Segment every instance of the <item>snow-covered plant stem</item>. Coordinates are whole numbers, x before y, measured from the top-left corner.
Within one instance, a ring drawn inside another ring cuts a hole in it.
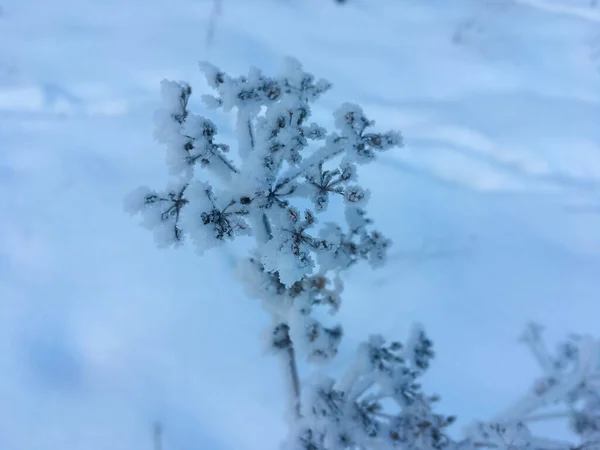
[[[301,418],[301,392],[299,375],[295,349],[294,348],[293,343],[289,335],[289,325],[282,323],[278,325],[282,330],[285,353],[282,353],[282,359],[285,367],[284,372],[286,375],[286,380],[289,384],[288,391],[293,394],[287,398],[291,403],[288,408],[288,410],[293,412],[295,418]]]

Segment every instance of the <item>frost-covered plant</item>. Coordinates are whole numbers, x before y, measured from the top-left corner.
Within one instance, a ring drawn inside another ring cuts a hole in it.
[[[467,429],[468,441],[479,447],[488,447],[513,449],[592,450],[600,449],[600,342],[587,335],[572,335],[558,344],[553,355],[547,348],[541,334],[542,327],[536,324],[529,324],[520,340],[529,347],[542,370],[542,375],[534,381],[530,390],[520,399],[488,423],[476,423]],[[578,444],[533,435],[527,425],[540,421],[562,419],[567,421],[572,433],[578,437]]]
[[[317,307],[327,307],[333,314],[340,308],[342,287],[341,272],[365,259],[374,267],[382,265],[391,242],[372,228],[365,209],[370,192],[358,183],[357,166],[374,162],[378,154],[403,145],[400,132],[378,132],[359,106],[345,103],[334,114],[335,131],[329,131],[311,120],[311,106],[331,85],[304,72],[299,62],[288,58],[282,75],[270,77],[253,68],[246,76],[232,77],[206,62],[200,66],[216,95],[202,97],[208,107],[236,113],[236,144],[234,149],[220,140],[214,122],[188,109],[192,88],[184,82],[162,81],[163,107],[155,114],[156,138],[167,148],[167,164],[174,181],[162,192],[140,187],[126,201],[129,212],[142,214],[143,225],[152,230],[159,247],[177,247],[190,239],[200,253],[243,236],[255,243],[251,255],[240,263],[238,275],[249,297],[259,299],[272,322],[265,333],[267,347],[280,357],[288,388],[287,412],[290,428],[283,448],[291,450],[384,449],[390,448],[419,449],[534,448],[570,449],[566,445],[533,437],[525,425],[529,414],[548,402],[567,401],[574,429],[588,443],[595,440],[600,426],[599,414],[597,342],[592,347],[588,338],[576,338],[563,346],[559,357],[552,359],[540,350],[538,329],[531,328],[527,338],[547,373],[537,384],[533,394],[493,422],[475,424],[462,442],[450,440],[445,429],[455,418],[434,413],[433,406],[438,397],[425,395],[418,382],[433,358],[432,343],[421,328],[415,325],[405,345],[373,335],[359,346],[352,364],[337,380],[320,372],[301,384],[297,361],[300,356],[313,363],[334,358],[342,337],[342,327],[325,325],[315,314]]]
[[[537,442],[539,446],[558,448],[578,448],[595,449],[600,448],[600,342],[589,335],[572,335],[558,344],[554,354],[548,350],[542,338],[542,326],[531,323],[520,338],[530,349],[542,370],[542,375],[535,380],[529,392],[496,418],[498,422],[508,422],[525,424],[541,420],[563,418],[567,420],[573,433],[580,438],[577,447],[567,443],[552,442],[548,439],[529,437],[530,446]],[[549,408],[550,412],[543,412]]]
[[[167,147],[167,163],[174,180],[163,192],[140,187],[126,202],[130,212],[142,214],[144,225],[153,230],[158,246],[177,246],[190,239],[199,253],[244,235],[252,238],[256,244],[251,256],[240,264],[239,275],[249,296],[260,299],[272,322],[266,333],[267,345],[281,357],[289,386],[288,409],[291,426],[286,449],[365,448],[396,446],[443,447],[449,442],[442,430],[453,420],[432,412],[434,398],[423,395],[417,380],[428,367],[433,344],[417,326],[405,347],[396,342],[388,344],[378,335],[360,345],[354,363],[340,380],[324,377],[301,386],[296,358],[304,357],[311,361],[325,361],[336,355],[343,331],[339,325],[327,326],[313,314],[316,307],[328,307],[333,314],[339,309],[342,286],[340,272],[364,259],[375,267],[383,264],[390,241],[373,229],[365,211],[370,192],[358,183],[357,166],[373,162],[379,153],[402,146],[402,137],[397,131],[378,132],[359,106],[345,103],[334,113],[335,131],[330,131],[311,121],[311,104],[330,88],[330,84],[303,71],[299,62],[288,58],[282,75],[270,78],[254,68],[246,76],[232,77],[206,62],[200,65],[216,95],[202,97],[207,107],[235,112],[237,119],[235,153],[219,139],[215,123],[187,108],[192,90],[185,82],[162,81],[163,107],[155,114],[156,138]],[[332,202],[344,208],[342,216],[320,223]]]

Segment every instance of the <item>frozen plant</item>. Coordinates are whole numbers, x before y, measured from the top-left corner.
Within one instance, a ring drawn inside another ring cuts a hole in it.
[[[395,131],[378,132],[359,106],[345,103],[334,114],[335,132],[311,121],[311,105],[332,86],[305,72],[297,61],[288,58],[281,76],[270,77],[253,68],[246,76],[232,77],[206,62],[200,66],[216,95],[202,97],[207,107],[235,112],[237,144],[233,150],[220,141],[214,122],[188,109],[192,88],[184,82],[162,81],[163,107],[155,114],[156,138],[167,148],[167,164],[174,180],[163,192],[139,187],[127,200],[128,211],[142,214],[143,224],[152,230],[159,246],[178,246],[192,240],[199,254],[243,235],[252,238],[256,245],[250,257],[241,263],[238,273],[248,295],[260,300],[272,323],[265,333],[267,346],[280,357],[289,389],[287,398],[290,432],[285,447],[291,449],[371,448],[395,446],[444,447],[449,441],[442,430],[453,420],[432,412],[433,397],[424,396],[417,382],[433,355],[431,342],[417,326],[404,346],[397,342],[387,343],[379,336],[372,336],[359,347],[354,363],[338,381],[322,376],[301,384],[296,358],[302,357],[313,363],[335,357],[343,332],[339,325],[327,326],[314,315],[315,307],[326,307],[334,314],[340,306],[341,271],[365,259],[375,268],[383,264],[390,241],[372,227],[365,210],[370,192],[359,184],[357,166],[374,162],[378,153],[402,146],[401,134]],[[327,211],[335,219],[330,202],[345,211],[338,220],[320,221]]]
[[[338,379],[326,376],[318,365],[311,376],[299,377],[298,357],[314,364],[335,357],[343,334],[340,325],[328,326],[314,314],[322,306],[334,314],[340,308],[342,288],[341,271],[366,259],[374,268],[383,264],[390,241],[372,227],[366,212],[370,192],[359,184],[357,166],[373,162],[379,153],[402,146],[402,136],[396,131],[378,132],[359,106],[345,103],[334,114],[334,132],[311,121],[311,106],[331,85],[304,72],[299,62],[288,58],[281,76],[270,77],[253,68],[246,76],[232,77],[206,62],[200,66],[215,94],[202,97],[207,107],[236,113],[236,144],[233,149],[219,139],[215,123],[189,109],[191,87],[184,82],[162,81],[162,107],[155,115],[155,136],[167,149],[167,164],[174,181],[163,191],[139,188],[126,199],[127,210],[142,215],[142,224],[153,231],[159,247],[176,247],[191,240],[199,254],[243,236],[255,243],[250,256],[239,264],[238,276],[249,296],[259,300],[271,320],[263,342],[280,360],[287,386],[287,415],[290,430],[282,447],[287,450],[406,449],[476,450],[481,448],[504,449],[575,450],[575,446],[533,436],[526,425],[542,406],[563,402],[570,408],[567,415],[586,449],[596,441],[600,428],[598,343],[587,337],[576,338],[561,347],[559,356],[551,358],[542,347],[537,327],[530,328],[526,338],[546,372],[531,394],[491,422],[474,424],[461,442],[450,439],[445,431],[455,418],[436,413],[433,407],[438,397],[425,395],[418,382],[433,358],[432,343],[419,325],[414,327],[406,343],[386,342],[380,335],[372,336],[358,346],[353,362]]]
[[[520,442],[533,449],[574,450],[600,450],[600,342],[589,335],[572,335],[557,345],[555,352],[550,352],[542,338],[542,326],[532,323],[526,329],[520,340],[528,346],[542,371],[542,375],[534,381],[530,390],[510,407],[495,417],[492,425],[475,424],[468,433],[473,440],[489,439],[490,435],[499,436],[498,424],[512,424],[510,432],[513,445]],[[525,425],[545,420],[555,420],[564,418],[579,442],[575,445],[569,443],[532,435]],[[506,427],[503,432],[507,434]]]

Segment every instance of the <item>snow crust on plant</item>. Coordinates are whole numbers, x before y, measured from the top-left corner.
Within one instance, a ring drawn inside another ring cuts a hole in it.
[[[334,114],[337,131],[331,133],[310,120],[312,103],[330,88],[330,84],[304,72],[298,60],[286,59],[280,76],[268,77],[254,67],[245,76],[231,77],[209,63],[200,64],[209,85],[216,91],[216,95],[202,97],[210,106],[237,113],[237,132],[240,167],[227,158],[228,146],[218,142],[218,131],[214,122],[188,109],[192,89],[187,83],[164,80],[161,84],[162,107],[155,115],[155,136],[166,148],[168,167],[181,184],[179,202],[175,207],[172,192],[165,193],[151,208],[139,209],[144,215],[155,215],[145,221],[165,230],[174,230],[172,245],[190,235],[200,253],[221,243],[241,235],[251,235],[259,228],[258,250],[263,270],[275,274],[287,289],[317,271],[319,254],[331,253],[329,269],[336,269],[334,262],[338,256],[344,265],[360,259],[384,261],[389,242],[368,229],[369,221],[351,221],[337,229],[335,234],[321,233],[317,218],[334,197],[345,203],[350,211],[346,217],[363,216],[370,192],[359,185],[355,164],[371,162],[377,153],[401,145],[400,133],[394,132],[378,133],[370,130],[374,124],[357,105],[344,104]],[[195,181],[197,166],[217,174],[224,183],[219,186],[208,186]],[[313,208],[301,210],[293,204],[303,197],[311,201]]]

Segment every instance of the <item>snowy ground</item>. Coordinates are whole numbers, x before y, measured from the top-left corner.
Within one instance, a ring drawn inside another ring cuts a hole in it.
[[[299,58],[310,71],[333,82],[335,88],[321,101],[317,114],[325,118],[340,101],[358,101],[380,126],[399,128],[405,135],[407,149],[384,157],[363,175],[373,189],[371,209],[381,229],[396,242],[389,266],[375,273],[363,268],[350,272],[341,316],[348,334],[339,362],[345,362],[357,341],[376,331],[402,340],[413,320],[423,322],[436,342],[438,357],[427,379],[427,389],[443,395],[442,411],[459,415],[459,425],[492,416],[522,392],[537,372],[533,361],[515,339],[530,318],[546,324],[552,339],[571,331],[598,333],[600,247],[600,9],[590,9],[583,0],[350,0],[343,9],[323,0],[224,0],[212,47],[206,47],[207,25],[212,6],[209,0],[59,0],[7,0],[0,16],[0,427],[0,450],[125,450],[151,448],[150,423],[159,419],[165,426],[165,450],[275,448],[283,432],[281,390],[275,360],[261,355],[257,342],[265,317],[231,280],[231,254],[213,252],[199,260],[191,248],[163,253],[155,248],[151,236],[122,211],[122,196],[141,183],[161,187],[166,177],[162,150],[152,139],[151,116],[159,101],[158,86],[163,77],[189,80],[199,92],[206,89],[195,64],[204,58],[234,73],[245,72],[251,64],[272,72],[286,54]],[[231,124],[225,116],[216,118],[227,134]]]

